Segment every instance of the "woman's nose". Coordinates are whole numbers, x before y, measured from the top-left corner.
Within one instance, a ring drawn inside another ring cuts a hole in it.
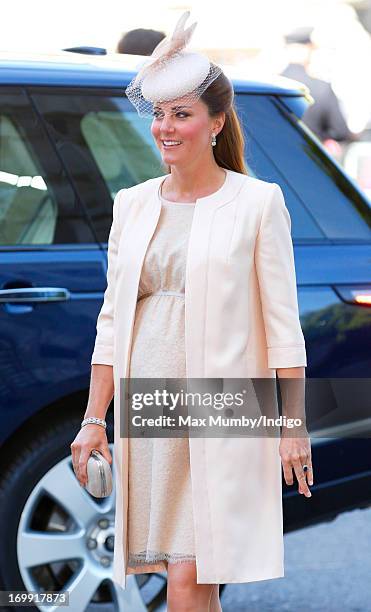
[[[167,131],[172,132],[174,129],[172,116],[164,116],[161,123],[161,130],[167,132]]]

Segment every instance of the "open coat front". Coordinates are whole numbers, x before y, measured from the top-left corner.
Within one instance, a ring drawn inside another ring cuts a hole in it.
[[[185,285],[185,333],[187,378],[219,378],[276,377],[275,368],[307,366],[304,339],[299,320],[290,217],[279,185],[227,170],[225,183],[216,193],[196,201],[189,241]],[[282,577],[284,573],[282,498],[282,472],[278,437],[189,438],[197,573],[197,583],[240,583]],[[114,459],[116,470],[116,505],[113,580],[126,588],[127,557],[128,438],[120,438],[120,378],[128,377],[132,335],[141,270],[146,251],[160,216],[161,204],[158,194],[163,176],[118,192],[114,200],[113,218],[108,247],[107,289],[97,323],[97,334],[91,364],[113,365],[115,390],[114,403]],[[164,566],[152,566],[155,572]]]

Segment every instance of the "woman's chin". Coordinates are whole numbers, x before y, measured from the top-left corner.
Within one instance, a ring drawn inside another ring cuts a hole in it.
[[[172,159],[176,159],[180,157],[179,152],[175,151],[167,150],[163,150],[162,154],[164,159],[170,158]]]
[[[182,162],[183,164],[184,160],[183,156],[170,152],[164,152],[162,156],[162,159],[165,164],[176,164]]]

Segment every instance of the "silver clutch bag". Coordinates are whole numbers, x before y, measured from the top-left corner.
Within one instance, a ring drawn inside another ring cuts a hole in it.
[[[110,464],[100,452],[94,449],[93,449],[87,463],[87,473],[88,481],[84,488],[93,496],[99,498],[105,497],[110,495],[112,491],[112,473]]]

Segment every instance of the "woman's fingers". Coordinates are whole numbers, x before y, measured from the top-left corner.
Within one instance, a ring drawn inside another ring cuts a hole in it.
[[[287,485],[292,485],[293,481],[292,466],[290,461],[282,459],[282,464],[284,473],[285,481]]]
[[[287,438],[285,437],[281,439],[280,450],[281,457],[285,480],[288,485],[293,485],[293,470],[298,481],[298,491],[308,497],[312,497],[308,485],[313,485],[313,473],[311,453],[310,439],[306,437],[304,438]],[[308,470],[304,472],[303,468],[304,464],[308,466]]]
[[[102,430],[101,425],[92,424],[88,424],[81,429],[75,439],[70,446],[71,450],[73,468],[76,476],[82,486],[87,484],[87,465],[92,449],[98,449],[111,465],[112,462],[112,458],[109,450],[106,432]]]
[[[303,442],[302,452],[301,457],[301,465],[307,465],[308,469],[304,473],[307,481],[310,486],[314,485],[313,484],[313,469],[312,464],[311,447],[309,438],[305,438]]]
[[[90,456],[90,454],[92,449],[83,449],[79,457],[78,466],[78,477],[79,481],[82,486],[85,486],[87,482],[87,462]]]
[[[78,470],[79,456],[80,452],[72,443],[70,447],[71,447],[72,463],[74,472],[76,476],[77,478],[78,476]]]
[[[292,460],[294,469],[297,479],[299,483],[299,492],[305,494],[305,496],[310,497],[311,493],[308,486],[305,473],[302,467],[304,463],[300,458],[296,458]]]
[[[313,480],[313,469],[311,461],[311,458],[310,461],[306,464],[308,465],[308,469],[306,473],[307,479],[310,486],[312,486],[314,481]]]
[[[75,448],[71,445],[72,462],[73,466],[74,472],[81,485],[83,485],[83,481],[81,478],[81,458],[82,452],[79,448]]]

